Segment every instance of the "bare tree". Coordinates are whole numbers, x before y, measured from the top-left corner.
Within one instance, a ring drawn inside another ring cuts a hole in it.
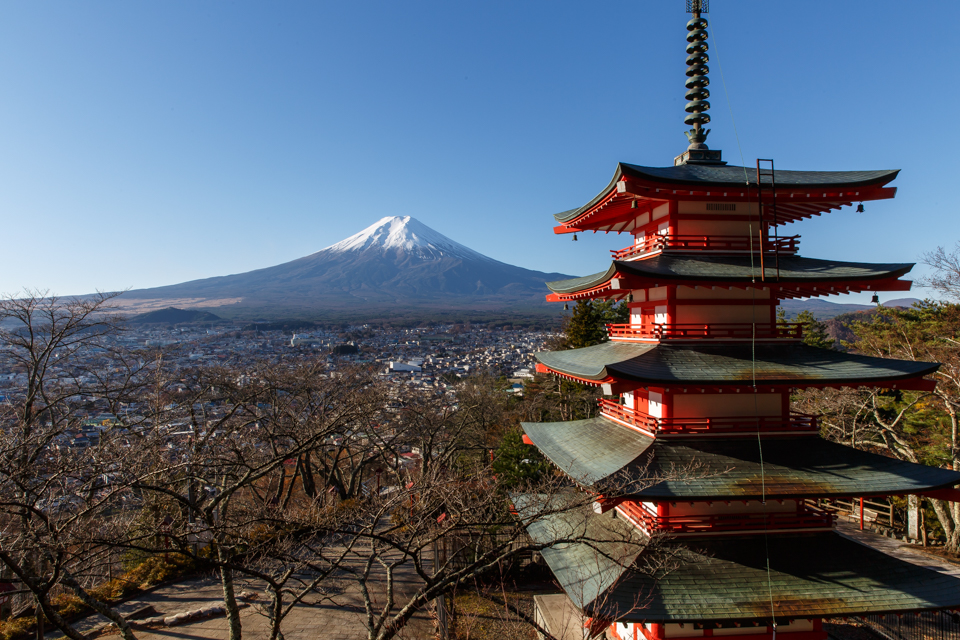
[[[959,241],[949,253],[944,247],[938,246],[936,250],[921,254],[921,262],[933,268],[934,274],[918,278],[918,285],[931,288],[951,300],[960,301],[960,243]]]
[[[68,636],[77,640],[83,637],[59,615],[51,597],[65,587],[87,605],[116,622],[127,640],[134,638],[121,616],[111,607],[90,595],[88,587],[111,548],[102,542],[116,533],[102,516],[110,510],[112,523],[123,520],[129,511],[129,485],[119,461],[131,459],[132,425],[119,418],[120,408],[135,391],[139,362],[118,352],[110,339],[118,333],[117,317],[110,314],[112,294],[63,299],[29,291],[22,296],[0,299],[0,348],[19,379],[11,392],[11,401],[0,406],[0,539],[0,562],[34,599],[40,636],[45,617]],[[93,411],[105,411],[108,418],[90,426],[87,437],[82,435],[83,418]],[[87,446],[81,451],[74,441],[85,438]]]

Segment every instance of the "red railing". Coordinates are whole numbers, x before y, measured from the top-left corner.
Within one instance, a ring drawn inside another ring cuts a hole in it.
[[[660,421],[654,417],[641,413],[636,412],[614,400],[605,398],[599,398],[598,402],[601,413],[645,430],[651,432],[655,432],[659,430],[660,426]]]
[[[801,340],[803,335],[803,323],[754,324],[746,323],[669,323],[655,324],[648,325],[630,324],[606,324],[609,339],[616,341],[682,339],[756,339],[760,340],[783,339]]]
[[[667,235],[651,234],[632,246],[619,250],[611,250],[612,258],[616,260],[623,260],[654,251],[685,251],[689,250],[719,252],[760,252],[761,248],[759,240],[748,236]],[[798,250],[799,236],[764,239],[763,252],[794,254]]]
[[[817,418],[811,415],[793,412],[785,419],[781,417],[715,417],[693,418],[656,418],[629,408],[612,399],[600,398],[598,402],[601,413],[610,417],[645,430],[665,435],[710,433],[727,435],[736,433],[803,432],[817,432],[819,428]]]
[[[806,503],[801,503],[796,512],[753,513],[668,516],[656,516],[635,501],[624,501],[618,507],[628,516],[648,530],[674,534],[708,533],[733,531],[829,528],[834,525],[836,517],[829,513],[813,507]]]

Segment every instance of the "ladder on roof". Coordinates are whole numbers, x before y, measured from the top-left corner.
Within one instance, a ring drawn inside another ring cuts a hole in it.
[[[760,224],[761,280],[765,279],[763,244],[765,232],[764,205],[762,198],[763,194],[763,176],[769,176],[770,180],[771,202],[770,207],[772,215],[772,221],[774,232],[774,250],[776,278],[779,282],[780,274],[778,229],[779,223],[776,202],[776,188],[774,159],[756,159],[756,172],[758,195],[758,201]],[[762,167],[760,163],[769,163],[769,168]]]

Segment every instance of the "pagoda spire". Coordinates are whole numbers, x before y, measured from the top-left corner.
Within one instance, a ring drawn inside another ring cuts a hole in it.
[[[707,149],[705,142],[710,130],[702,127],[710,122],[710,116],[705,112],[710,109],[709,96],[709,69],[707,21],[702,15],[709,12],[709,0],[686,0],[687,12],[693,14],[693,18],[687,23],[687,76],[685,97],[688,101],[684,108],[688,114],[684,119],[684,123],[695,127],[685,133],[690,144],[688,149]]]
[[[720,151],[709,151],[706,140],[710,130],[703,127],[710,122],[710,117],[707,113],[711,106],[709,100],[709,68],[707,20],[703,15],[709,12],[709,0],[686,0],[686,10],[694,16],[687,24],[686,71],[686,99],[684,124],[694,127],[685,133],[689,143],[686,151],[675,159],[675,164],[722,164]]]

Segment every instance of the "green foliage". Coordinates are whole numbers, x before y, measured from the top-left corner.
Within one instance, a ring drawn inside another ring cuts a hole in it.
[[[836,349],[836,340],[829,335],[827,324],[817,319],[815,315],[809,310],[802,310],[792,322],[803,324],[803,335],[802,342],[807,345],[819,348],[832,349]],[[777,324],[787,324],[784,308],[777,308]]]
[[[604,301],[582,300],[576,304],[569,322],[566,328],[566,335],[569,348],[579,348],[599,344],[608,340],[605,325],[610,324],[623,324],[629,322],[629,307],[624,303],[617,303],[611,300]]]
[[[517,430],[506,434],[496,452],[493,464],[493,470],[506,488],[510,488],[536,482],[550,472],[551,468],[549,463],[536,447],[523,443],[521,431]]]

